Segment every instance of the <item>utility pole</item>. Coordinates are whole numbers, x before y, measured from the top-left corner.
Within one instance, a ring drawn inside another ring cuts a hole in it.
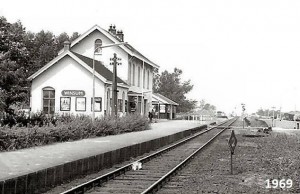
[[[116,118],[117,118],[118,110],[117,102],[118,98],[117,81],[117,65],[121,65],[121,63],[117,62],[121,60],[122,59],[118,58],[116,53],[115,52],[113,58],[110,58],[110,61],[113,61],[109,64],[112,65],[113,65],[113,69],[112,92],[112,115]]]

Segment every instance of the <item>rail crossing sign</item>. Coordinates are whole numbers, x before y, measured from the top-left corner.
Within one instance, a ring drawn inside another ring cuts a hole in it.
[[[234,151],[237,144],[237,139],[235,135],[234,130],[232,130],[231,135],[228,142],[230,148],[231,154],[234,154]]]

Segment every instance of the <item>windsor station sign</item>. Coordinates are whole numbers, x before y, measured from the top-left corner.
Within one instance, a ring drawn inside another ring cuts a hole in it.
[[[85,96],[85,91],[81,90],[64,90],[60,93],[62,93],[62,96]]]

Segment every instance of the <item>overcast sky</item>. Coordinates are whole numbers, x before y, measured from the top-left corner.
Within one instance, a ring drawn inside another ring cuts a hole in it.
[[[20,1],[12,0],[1,0],[0,12],[10,23],[20,20],[28,31],[37,32],[43,29],[50,31],[57,35],[63,32],[70,34],[76,31],[82,34],[96,24],[107,30],[110,24],[115,24],[118,29],[123,30],[125,40],[131,44],[149,58],[160,66],[160,71],[166,70],[171,71],[176,67],[183,70],[182,80],[191,79],[195,89],[188,95],[189,98],[199,100],[204,99],[208,102],[217,106],[218,110],[229,112],[235,109],[241,111],[241,103],[245,103],[249,113],[254,112],[259,108],[282,107],[282,111],[292,111],[296,108],[300,109],[300,1],[294,0],[242,0],[231,1],[208,0],[204,1],[194,0],[146,0],[86,0],[43,1],[33,0]]]

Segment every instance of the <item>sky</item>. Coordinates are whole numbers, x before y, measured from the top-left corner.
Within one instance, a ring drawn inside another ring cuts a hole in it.
[[[10,0],[1,0],[0,7],[0,15],[4,16],[11,23],[20,20],[27,31],[37,32],[41,30],[50,31],[57,35],[65,31],[70,35],[74,32],[83,33],[96,24],[107,30],[110,24],[115,24],[117,29],[124,31],[124,39],[136,48],[151,60],[160,66],[160,72],[165,70],[172,71],[176,67],[183,70],[182,81],[190,80],[194,87],[192,91],[188,94],[188,98],[200,101],[202,99],[216,106],[218,110],[228,113],[233,111],[241,112],[241,103],[246,104],[246,112],[251,113],[256,112],[259,108],[270,109],[274,107],[283,111],[293,111],[300,108],[300,1],[294,0],[204,0],[150,0],[86,0],[66,0],[62,1],[54,0],[28,0],[24,1]]]

